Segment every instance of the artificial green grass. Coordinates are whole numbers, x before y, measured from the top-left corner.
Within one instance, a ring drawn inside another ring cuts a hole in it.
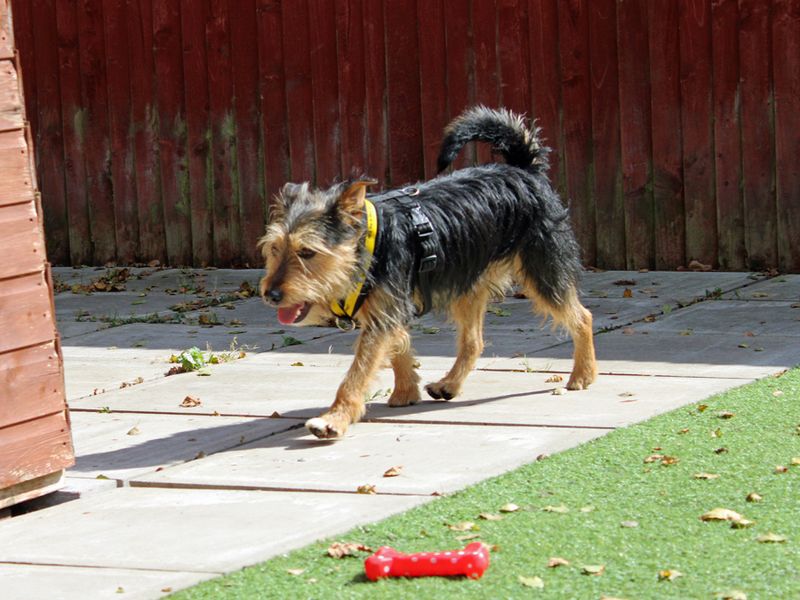
[[[370,583],[363,575],[364,554],[336,560],[325,553],[331,539],[177,593],[173,599],[342,598],[602,598],[712,598],[738,591],[750,598],[800,598],[800,465],[792,465],[792,459],[800,456],[800,368],[778,377],[771,377],[607,435],[599,439],[372,525],[357,528],[335,539],[356,542],[375,548],[388,544],[404,552],[456,549],[468,543],[447,525],[473,520],[481,540],[496,547],[491,555],[491,565],[482,579],[446,578],[393,579]],[[755,523],[748,528],[734,529],[729,522],[702,522],[699,516],[717,507],[732,509]],[[497,521],[479,520],[479,513],[495,513],[509,501],[523,508]],[[786,537],[784,543],[760,543],[755,539],[770,532]],[[545,585],[539,590],[522,584],[519,577],[540,577]],[[584,565],[604,565],[601,576],[581,573]],[[659,581],[660,570],[680,571],[682,577]],[[547,568],[550,557],[563,557],[570,565]],[[764,498],[756,504],[745,499],[754,491]],[[697,473],[718,474],[716,479],[695,479]],[[544,508],[565,506],[569,512],[550,512]],[[658,453],[678,460],[650,458]],[[299,576],[290,574],[289,569],[305,569]],[[639,526],[622,527],[634,520]],[[780,464],[787,472],[775,471]]]

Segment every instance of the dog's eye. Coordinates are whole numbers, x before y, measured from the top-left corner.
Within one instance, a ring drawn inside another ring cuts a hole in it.
[[[312,258],[316,255],[315,251],[308,248],[303,248],[297,251],[297,256],[303,260],[307,260]]]

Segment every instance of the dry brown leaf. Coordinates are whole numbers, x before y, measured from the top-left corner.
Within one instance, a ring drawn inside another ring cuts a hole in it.
[[[448,529],[455,531],[476,531],[480,528],[473,522],[468,521],[464,521],[453,524],[448,525]]]
[[[700,516],[700,519],[704,521],[741,521],[744,517],[736,511],[724,508],[715,508],[708,512],[707,512]]]
[[[562,505],[553,506],[551,505],[546,506],[541,509],[542,511],[547,512],[553,513],[564,514],[569,512],[569,508],[562,504]]]
[[[376,486],[372,484],[366,484],[357,487],[356,493],[361,494],[372,495],[377,494]]]
[[[299,568],[295,568],[297,569],[287,569],[287,573],[294,576],[298,576],[304,573],[306,569]]]
[[[744,518],[737,521],[731,521],[731,528],[736,529],[742,529],[750,527],[755,524],[755,522]]]
[[[391,467],[384,472],[383,477],[396,477],[400,475],[403,469],[403,465],[401,465]]]
[[[702,263],[697,260],[691,260],[688,265],[688,269],[694,271],[711,271],[713,266],[706,264]]]
[[[605,565],[585,565],[581,567],[581,570],[584,575],[597,576],[602,575],[605,570]]]
[[[498,521],[503,519],[503,516],[489,513],[480,513],[479,516],[480,519],[490,521]]]
[[[328,547],[327,552],[328,556],[335,558],[343,558],[347,556],[355,556],[355,552],[373,552],[373,550],[369,547],[359,543],[345,542],[334,542]]]
[[[717,414],[718,418],[723,419],[730,419],[734,417],[735,413],[728,411],[723,411]]]
[[[761,535],[756,538],[756,541],[760,543],[785,543],[788,539],[784,536],[770,532],[766,534]]]
[[[138,435],[141,433],[138,427],[134,425],[134,427],[130,429],[127,433],[127,435],[132,436]]]
[[[179,407],[188,408],[196,407],[202,404],[201,399],[191,396],[187,395],[183,400]]]
[[[547,565],[548,568],[556,568],[562,566],[567,566],[571,563],[569,561],[563,558],[559,557],[551,557],[548,562]]]
[[[518,511],[520,508],[519,506],[513,503],[507,503],[500,507],[499,511],[503,513],[509,513]]]
[[[546,379],[544,383],[555,383],[563,381],[563,376],[556,374],[554,374]]]
[[[763,497],[759,494],[755,492],[750,492],[746,497],[746,501],[754,503],[762,501]]]
[[[677,570],[673,569],[664,569],[658,571],[658,581],[672,581],[677,578],[683,576],[683,573]]]
[[[711,480],[719,478],[720,476],[719,474],[707,473],[695,473],[693,477],[696,479],[705,480]]]
[[[626,287],[623,293],[623,298],[631,298],[633,297],[633,293],[631,289]]]
[[[774,468],[775,473],[781,474],[786,473],[789,471],[788,467],[787,467],[783,465],[778,465]]]
[[[659,461],[663,459],[665,455],[659,454],[652,454],[645,458],[643,462],[647,464]]]
[[[566,392],[565,388],[561,387],[557,387],[553,389],[552,394],[553,395],[564,395]]]
[[[708,408],[708,405],[704,404],[699,404],[696,408],[698,412],[702,413],[703,412]]]
[[[679,430],[678,431],[677,433],[681,435],[688,433],[691,430],[688,428],[683,428]]]
[[[800,466],[800,457],[793,457],[791,460],[791,465],[794,466]]]

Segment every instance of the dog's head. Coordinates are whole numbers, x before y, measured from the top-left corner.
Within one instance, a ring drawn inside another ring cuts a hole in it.
[[[365,208],[366,187],[376,182],[369,180],[359,180],[337,184],[326,190],[312,189],[308,183],[299,184],[287,183],[277,197],[270,216],[270,222],[265,235],[259,243],[264,256],[266,273],[260,283],[260,293],[265,302],[277,308],[279,321],[283,324],[305,324],[318,323],[330,315],[330,302],[343,297],[348,293],[359,266],[359,242],[364,231],[363,217]]]

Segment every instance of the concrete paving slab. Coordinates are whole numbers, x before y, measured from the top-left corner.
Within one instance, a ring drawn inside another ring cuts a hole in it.
[[[800,274],[790,274],[788,275],[782,275],[755,283],[747,288],[724,294],[722,299],[733,300],[782,301],[797,303],[800,302]]]
[[[324,443],[302,429],[276,435],[227,452],[134,479],[131,484],[244,487],[355,492],[361,485],[375,485],[377,493],[426,495],[451,492],[533,461],[541,454],[561,451],[608,433],[603,429],[591,429],[410,424],[361,423],[351,427],[344,440]],[[403,474],[398,477],[384,478],[383,474],[388,468],[403,465]]]
[[[713,292],[718,289],[725,292],[753,283],[762,277],[751,273],[646,271],[642,273],[627,271],[604,271],[602,272],[586,272],[582,275],[581,288],[584,297],[622,298],[625,288],[631,289],[634,299],[643,298],[658,300],[662,303],[684,303],[691,300],[705,297],[707,292]],[[633,280],[633,284],[625,283]]]
[[[104,329],[108,328],[110,324],[99,322],[78,322],[69,317],[64,319],[57,318],[56,326],[62,340],[66,340]]]
[[[170,366],[168,352],[142,349],[96,348],[77,346],[63,346],[66,394],[68,400],[96,395],[134,383],[140,378],[146,380],[162,378]]]
[[[696,334],[685,336],[677,332],[645,332],[642,327],[635,327],[630,334],[624,329],[605,333],[594,338],[600,372],[618,374],[679,376],[684,377],[717,377],[739,379],[746,381],[766,376],[800,363],[800,349],[796,337],[784,336],[762,336],[750,338],[733,334]],[[569,372],[571,368],[572,345],[564,344],[533,353],[525,358],[530,368]],[[499,358],[479,366],[482,368],[518,370],[523,362],[519,359]],[[748,344],[748,348],[740,348],[739,344]]]
[[[73,410],[71,414],[73,439],[76,453],[76,464],[67,471],[68,477],[96,479],[99,475],[117,480],[125,481],[135,476],[225,450],[301,425],[302,421],[294,422],[290,419],[279,419],[177,415],[101,413],[77,412]]]
[[[156,313],[168,317],[178,318],[182,316],[170,310],[172,306],[197,299],[196,296],[183,294],[179,295],[169,295],[157,292],[151,292],[144,296],[140,296],[136,293],[118,292],[120,293],[97,293],[89,295],[60,294],[54,298],[57,316],[61,321],[74,320],[121,323]]]
[[[553,395],[554,388],[565,386],[568,377],[564,374],[562,382],[547,382],[552,375],[540,373],[520,373],[477,371],[470,375],[460,396],[448,402],[427,399],[414,406],[393,409],[381,401],[370,403],[366,419],[408,422],[426,422],[554,426],[559,427],[620,427],[634,423],[743,384],[739,379],[707,379],[642,376],[602,376],[586,391],[567,391],[562,395]]]
[[[758,346],[758,340],[762,335],[800,336],[800,307],[791,309],[791,304],[787,302],[766,301],[752,302],[718,300],[695,304],[646,326],[643,330],[654,332],[679,332],[696,334],[709,333],[721,333],[752,338],[749,342],[750,347]]]
[[[255,286],[264,272],[259,269],[191,269],[136,267],[128,267],[129,272],[133,275],[125,282],[125,292],[131,293],[152,290],[158,291],[202,288],[208,291],[235,291],[244,280]],[[52,272],[59,281],[67,285],[87,285],[111,272],[115,268],[95,267],[74,268],[70,267],[55,267]]]
[[[346,494],[322,494],[228,490],[208,490],[121,488],[0,522],[0,561],[60,565],[179,571],[194,573],[225,572],[241,568],[308,544],[323,537],[336,535],[361,523],[375,521],[426,502],[431,498],[405,496]]]
[[[193,573],[153,570],[134,570],[102,568],[17,564],[0,564],[0,579],[3,589],[3,597],[12,600],[85,600],[89,598],[93,600],[116,599],[120,598],[142,600],[162,597],[175,590],[190,586],[218,575],[217,573]]]

